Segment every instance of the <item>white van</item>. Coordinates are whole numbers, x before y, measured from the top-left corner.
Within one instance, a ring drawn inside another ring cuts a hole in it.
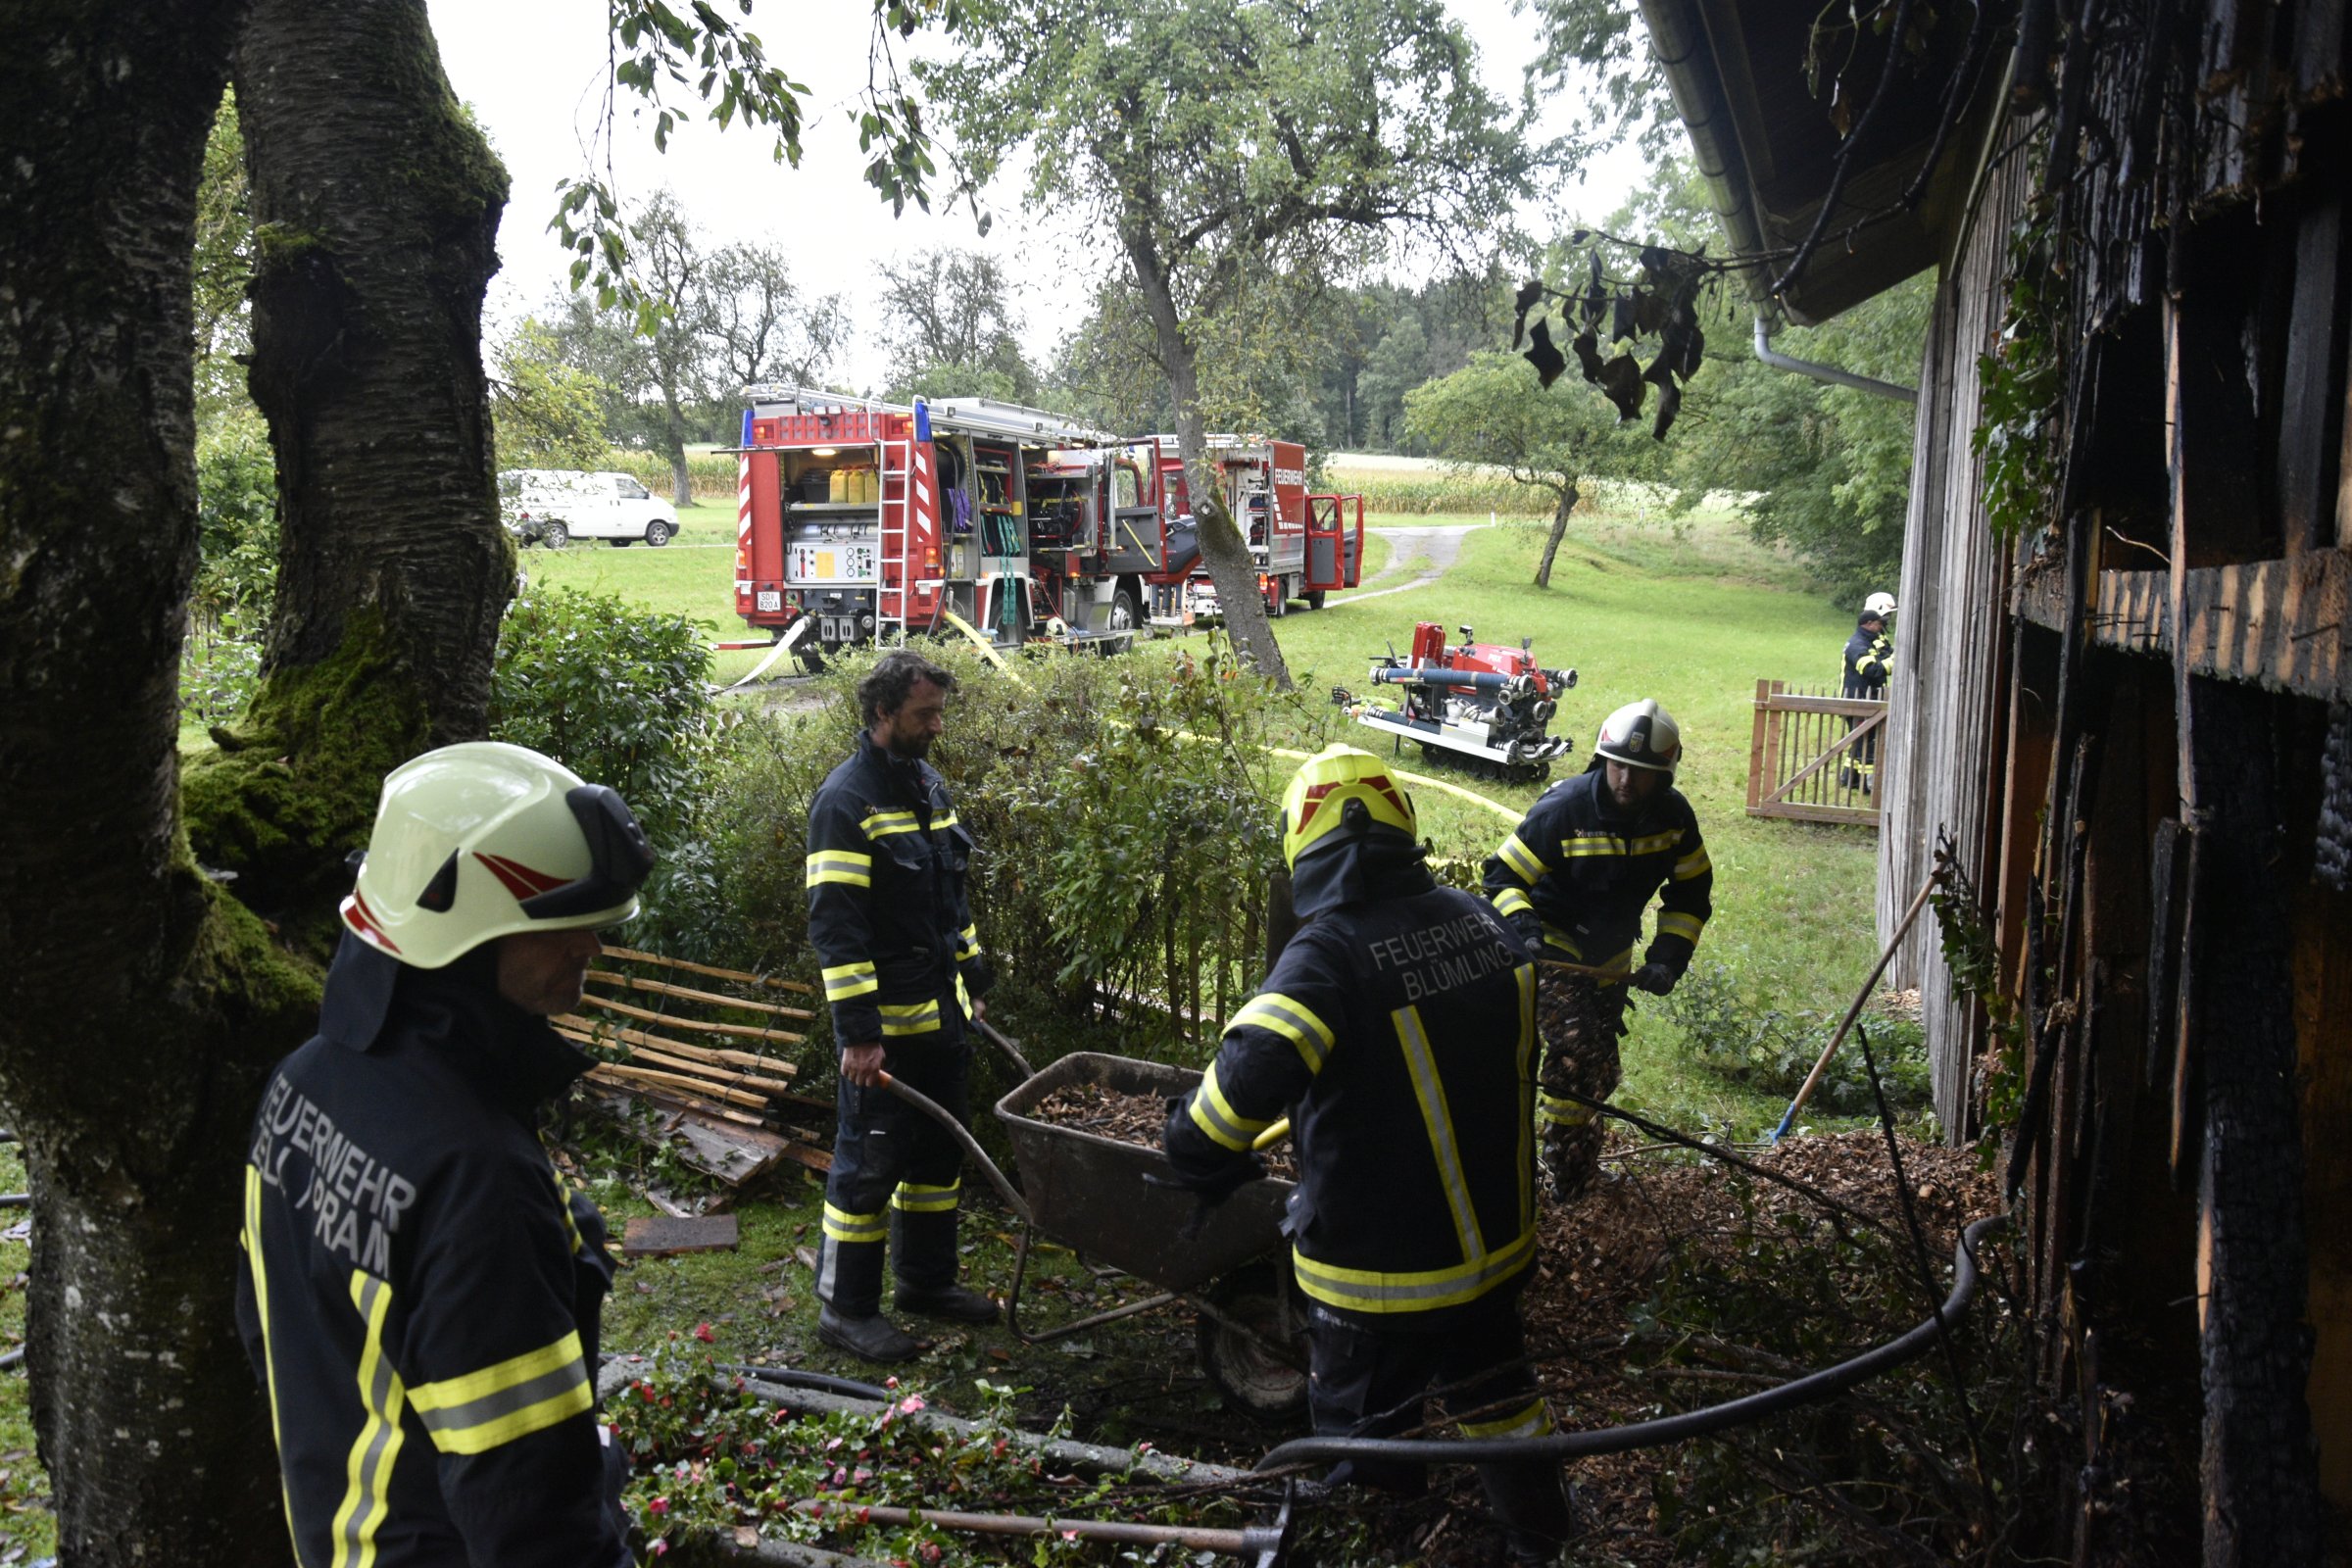
[[[603,538],[619,547],[643,540],[653,547],[663,546],[678,532],[675,510],[626,473],[522,469],[500,474],[502,512],[507,525],[521,544],[539,543],[561,549],[573,538]]]

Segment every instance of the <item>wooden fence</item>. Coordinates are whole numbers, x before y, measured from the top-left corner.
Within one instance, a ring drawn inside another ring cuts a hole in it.
[[[1758,680],[1745,811],[1755,816],[1878,826],[1881,813],[1872,776],[1884,747],[1886,702],[1789,690],[1786,682]]]

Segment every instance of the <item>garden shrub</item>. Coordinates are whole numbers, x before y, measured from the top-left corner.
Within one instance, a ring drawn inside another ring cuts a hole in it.
[[[1699,962],[1661,1004],[1665,1015],[1681,1030],[1690,1058],[1729,1079],[1772,1095],[1793,1097],[1843,1016],[1841,1012],[1753,1006],[1742,994],[1733,970],[1719,963]],[[1928,1105],[1933,1092],[1921,1024],[1865,1010],[1855,1030],[1867,1030],[1891,1110],[1898,1116],[1913,1114]],[[1825,1072],[1810,1103],[1827,1111],[1848,1115],[1875,1115],[1877,1108],[1859,1041],[1852,1030]]]
[[[491,681],[491,738],[540,750],[590,781],[611,786],[628,802],[666,859],[680,857],[698,819],[717,719],[708,681],[710,656],[703,629],[683,616],[634,610],[617,598],[565,589],[532,591],[510,606]]]
[[[189,629],[182,660],[181,707],[198,720],[228,721],[244,710],[257,687],[262,648],[276,580],[279,528],[276,507],[274,464],[266,426],[249,407],[212,421],[199,435],[196,451],[198,493],[199,560]]]

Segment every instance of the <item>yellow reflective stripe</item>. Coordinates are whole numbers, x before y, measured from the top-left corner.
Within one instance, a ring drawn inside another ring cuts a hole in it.
[[[935,830],[942,829],[958,825],[958,820],[955,811],[951,809],[943,814],[934,817],[932,826]]]
[[[555,1170],[551,1162],[549,1173],[555,1188],[557,1203],[568,1239],[570,1250],[575,1257],[583,1249],[584,1245],[569,1200],[569,1194],[561,1175]]]
[[[1596,1117],[1597,1111],[1578,1102],[1558,1098],[1540,1090],[1537,1095],[1536,1115],[1542,1121],[1550,1125],[1565,1127],[1584,1125]]]
[[[859,827],[870,840],[893,834],[919,831],[919,825],[915,812],[909,809],[877,811],[861,819]]]
[[[1226,1033],[1247,1025],[1261,1028],[1291,1039],[1312,1073],[1319,1073],[1335,1040],[1333,1033],[1312,1011],[1292,999],[1276,993],[1262,993],[1244,1005],[1227,1026]]]
[[[244,1228],[241,1238],[252,1277],[257,1315],[262,1332],[265,1355],[265,1375],[273,1431],[273,1443],[280,1452],[284,1451],[275,1378],[274,1349],[270,1331],[270,1302],[261,1224],[262,1179],[258,1168],[248,1163],[245,1173]],[[281,1495],[295,1560],[301,1563],[300,1540],[295,1539],[290,1488],[281,1471]]]
[[[881,1032],[885,1036],[902,1036],[937,1031],[941,1026],[940,1003],[935,998],[921,1003],[897,1004],[885,1003],[878,1007],[882,1022]]]
[[[946,1212],[955,1210],[958,1205],[960,1178],[956,1182],[943,1186],[925,1185],[904,1182],[898,1185],[890,1200],[891,1206],[905,1212]]]
[[[1661,911],[1657,919],[1657,934],[1661,936],[1678,936],[1695,945],[1703,929],[1704,921],[1701,917],[1684,912]]]
[[[1674,880],[1689,880],[1711,870],[1711,860],[1703,846],[1679,858],[1674,865],[1673,874]]]
[[[1545,1437],[1556,1430],[1545,1402],[1539,1396],[1522,1410],[1494,1420],[1474,1422],[1465,1420],[1457,1424],[1466,1439]]]
[[[1430,1145],[1464,1258],[1473,1259],[1483,1256],[1486,1248],[1469,1192],[1445,1089],[1417,1007],[1408,1005],[1391,1014],[1420,1108]]]
[[[1516,1055],[1519,1090],[1518,1131],[1519,1223],[1523,1231],[1534,1226],[1533,1071],[1538,1034],[1536,1023],[1537,971],[1534,964],[1522,964],[1514,971],[1519,993],[1519,1033]]]
[[[966,959],[981,955],[982,949],[976,934],[976,925],[968,924],[957,933],[957,958]]]
[[[1682,830],[1677,829],[1665,833],[1648,836],[1631,841],[1628,853],[1636,856],[1659,853],[1674,849],[1681,842]]]
[[[577,1330],[548,1345],[458,1378],[416,1387],[409,1396],[440,1453],[478,1454],[590,1410],[594,1396]]]
[[[1546,921],[1543,926],[1544,941],[1547,947],[1558,949],[1574,961],[1583,962],[1582,949],[1564,932]]]
[[[1254,1119],[1241,1115],[1228,1101],[1218,1080],[1215,1064],[1212,1060],[1194,1096],[1189,1110],[1190,1119],[1210,1139],[1222,1147],[1238,1152],[1247,1152],[1251,1149],[1256,1136],[1272,1124],[1272,1118]]]
[[[1545,869],[1542,861],[1514,831],[1505,838],[1497,849],[1496,856],[1510,868],[1531,884],[1543,877]]]
[[[1395,1273],[1350,1269],[1320,1262],[1294,1249],[1294,1268],[1299,1284],[1307,1294],[1330,1304],[1367,1312],[1390,1313],[1427,1310],[1471,1300],[1520,1273],[1535,1257],[1536,1233],[1531,1227],[1502,1250],[1465,1263],[1436,1270]]]
[[[1564,838],[1560,844],[1562,858],[1571,858],[1603,856],[1617,856],[1626,853],[1620,842],[1614,835],[1580,835]]]
[[[822,1234],[833,1241],[849,1243],[881,1242],[887,1238],[887,1216],[882,1210],[869,1214],[855,1214],[838,1209],[828,1201],[823,1207]]]
[[[1516,887],[1505,887],[1494,893],[1493,904],[1498,914],[1506,916],[1533,909],[1532,902],[1524,891]]]
[[[878,990],[878,981],[875,964],[869,959],[846,964],[826,967],[821,970],[827,1002],[841,1002]]]
[[[959,971],[956,977],[956,994],[961,1016],[967,1020],[973,1017],[974,1011],[973,1002],[962,975]]]
[[[870,888],[872,856],[845,851],[821,851],[808,855],[806,861],[806,886],[811,888],[830,883]]]
[[[329,1536],[334,1544],[333,1568],[371,1568],[376,1558],[375,1537],[388,1513],[388,1483],[405,1437],[400,1420],[405,1388],[382,1350],[382,1331],[392,1293],[387,1283],[355,1269],[350,1279],[350,1295],[366,1325],[357,1376],[360,1400],[367,1416],[346,1459],[347,1493],[330,1525]]]

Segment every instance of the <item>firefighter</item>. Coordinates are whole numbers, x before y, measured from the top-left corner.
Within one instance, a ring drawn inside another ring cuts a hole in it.
[[[1841,697],[1882,701],[1893,666],[1893,651],[1887,624],[1896,612],[1896,600],[1886,592],[1877,592],[1866,597],[1854,632],[1843,649]],[[1840,772],[1840,786],[1871,795],[1874,789],[1879,731],[1875,727],[1850,749]],[[1848,716],[1845,727],[1850,734],[1860,720]]]
[[[389,774],[356,888],[340,905],[344,933],[324,986],[318,1035],[277,1065],[254,1124],[245,1187],[237,1321],[270,1404],[295,1558],[306,1565],[627,1568],[632,1558],[616,1497],[625,1467],[593,1413],[601,1307],[612,1276],[603,1221],[587,1198],[566,1191],[533,1130],[538,1109],[591,1064],[546,1022],[576,1004],[603,927],[631,917],[654,855],[621,798],[529,750],[470,742],[423,754]]]
[[[1178,1180],[1212,1204],[1262,1174],[1252,1142],[1287,1109],[1293,1121],[1300,1178],[1285,1225],[1307,1307],[1312,1419],[1317,1433],[1378,1437],[1419,1426],[1424,1390],[1442,1383],[1467,1436],[1541,1437],[1553,1426],[1523,1354],[1518,1298],[1536,1255],[1532,1149],[1533,967],[1505,924],[1475,896],[1439,887],[1424,864],[1412,803],[1369,753],[1335,745],[1300,766],[1284,797],[1283,844],[1299,926],[1259,992],[1236,1013],[1200,1085],[1174,1105],[1162,1139]],[[1479,1467],[1516,1561],[1551,1561],[1568,1532],[1568,1512],[1556,1463],[1533,1458]],[[1330,1479],[1415,1490],[1423,1480],[1417,1466],[1347,1460]]]
[[[964,1120],[971,1047],[965,1023],[983,1016],[981,997],[992,980],[968,907],[966,880],[974,840],[957,818],[945,782],[923,760],[941,731],[953,675],[909,650],[885,654],[857,688],[865,727],[853,756],[834,769],[811,802],[806,873],[811,943],[818,956],[840,1054],[837,1138],[823,1212],[818,1335],[826,1343],[871,1362],[899,1361],[916,1354],[921,1347],[880,1313],[886,1243],[895,1268],[899,1311],[973,1324],[996,1322],[997,1304],[956,1280],[961,1150],[946,1130],[880,1085],[884,1069]]]
[[[1604,1101],[1618,1084],[1628,987],[1665,997],[1686,970],[1711,909],[1712,871],[1692,808],[1672,783],[1682,753],[1678,725],[1656,702],[1644,699],[1617,710],[1602,723],[1588,770],[1551,788],[1484,864],[1484,890],[1542,963],[1537,1005],[1544,1050],[1536,1115],[1543,1134],[1542,1164],[1547,1191],[1562,1203],[1582,1196],[1596,1171],[1602,1134],[1596,1113],[1562,1091]],[[1632,964],[1642,916],[1653,895],[1659,896],[1655,931],[1638,969]]]

